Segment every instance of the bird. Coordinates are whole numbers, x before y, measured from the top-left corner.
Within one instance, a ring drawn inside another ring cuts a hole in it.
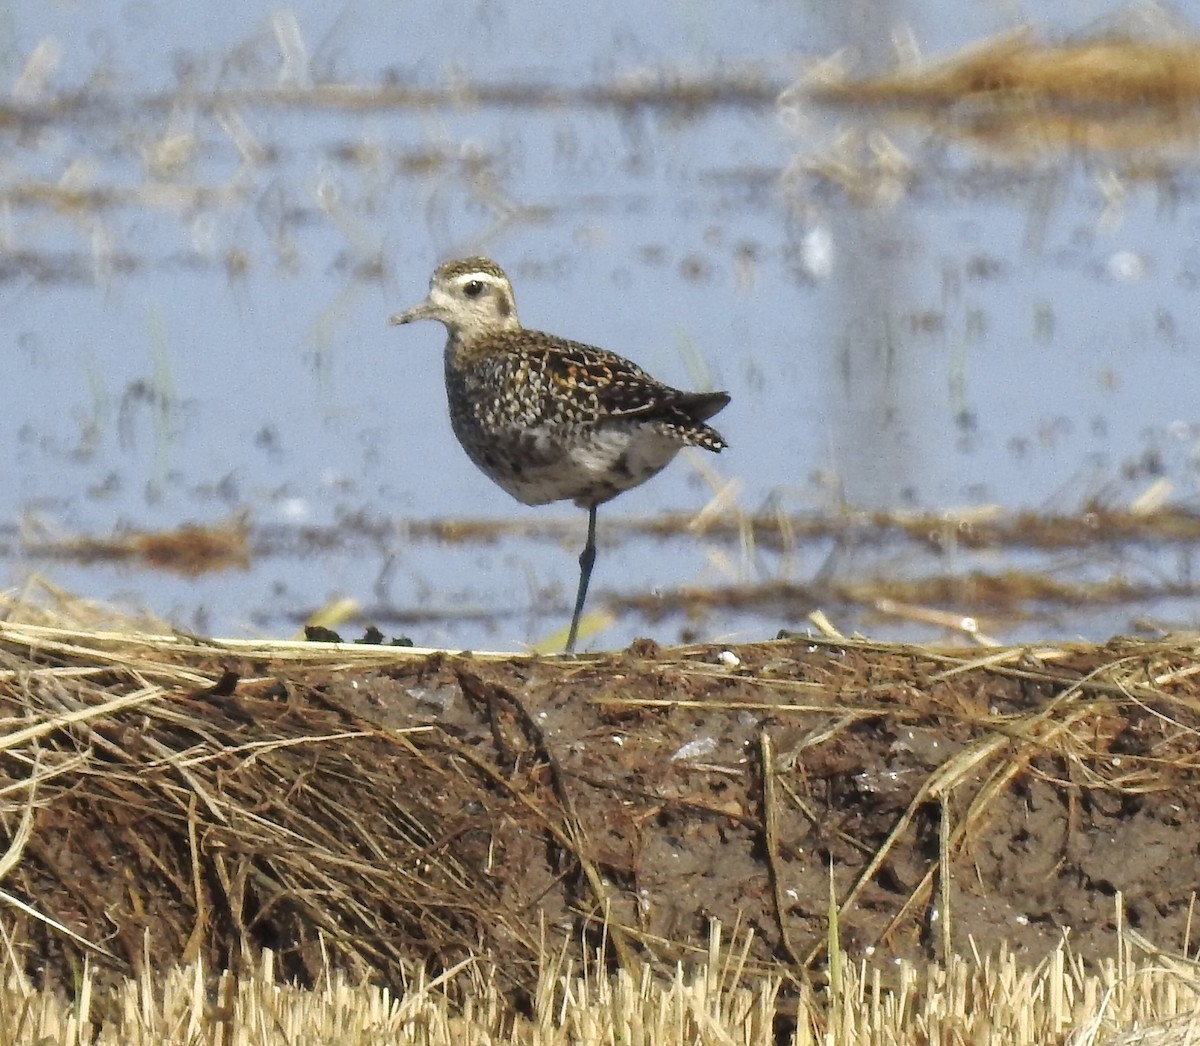
[[[518,501],[533,507],[567,499],[588,512],[587,538],[579,560],[579,581],[565,651],[573,654],[596,557],[597,507],[656,475],[687,445],[718,453],[728,446],[723,436],[705,423],[730,403],[728,392],[686,392],[663,383],[626,358],[604,349],[520,325],[511,282],[501,267],[487,257],[474,256],[444,262],[433,272],[425,300],[389,317],[393,326],[431,319],[445,326],[444,375],[452,430],[469,458],[487,477]]]

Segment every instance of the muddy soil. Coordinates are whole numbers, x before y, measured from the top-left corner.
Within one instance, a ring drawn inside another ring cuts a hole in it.
[[[1114,954],[1120,895],[1124,922],[1167,950],[1183,948],[1200,868],[1200,687],[1195,640],[995,651],[945,650],[808,638],[742,646],[660,650],[647,641],[610,656],[494,660],[398,651],[367,664],[335,656],[298,666],[205,647],[170,656],[212,686],[169,687],[161,700],[111,713],[43,740],[42,766],[65,763],[40,789],[31,838],[4,887],[107,951],[89,960],[136,970],[147,947],[155,965],[201,956],[216,970],[265,945],[278,950],[290,975],[315,978],[325,953],[372,976],[399,983],[417,965],[438,969],[472,952],[492,955],[515,989],[531,990],[539,950],[605,945],[613,962],[701,957],[714,919],[748,945],[752,968],[819,968],[827,945],[831,882],[837,898],[840,946],[856,956],[927,958],[1007,947],[1036,961],[1066,935],[1084,959]],[[17,937],[28,968],[68,984],[81,950],[42,922],[23,920]],[[146,681],[109,667],[99,694],[106,701]],[[30,767],[8,751],[0,777],[24,780]],[[36,659],[78,669],[94,651]],[[61,682],[76,702],[98,700]]]

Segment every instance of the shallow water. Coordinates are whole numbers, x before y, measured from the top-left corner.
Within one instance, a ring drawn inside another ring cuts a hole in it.
[[[624,536],[621,521],[702,510],[719,490],[727,512],[845,517],[844,506],[948,512],[988,505],[1073,515],[1095,500],[1122,509],[1162,479],[1171,504],[1195,504],[1199,424],[1193,375],[1200,262],[1195,155],[1181,148],[1155,178],[1129,179],[1128,158],[1048,149],[1019,159],[955,140],[902,115],[816,105],[791,84],[811,63],[852,45],[864,70],[892,64],[891,27],[908,27],[923,53],[938,54],[1011,26],[994,4],[809,5],[770,3],[613,4],[585,14],[514,0],[494,3],[295,5],[278,14],[241,5],[14,8],[5,63],[15,103],[0,179],[0,294],[10,333],[8,400],[0,435],[14,449],[0,519],[52,537],[219,521],[246,510],[256,531],[317,527],[329,540],[259,541],[250,568],[190,577],[34,556],[15,539],[6,563],[13,584],[35,569],[78,594],[149,608],[178,626],[216,633],[290,634],[315,606],[344,595],[423,645],[518,647],[559,627],[573,588],[584,514],[568,505],[526,510],[478,475],[454,442],[444,410],[438,327],[387,328],[388,314],[421,298],[435,262],[466,250],[492,254],[513,277],[523,322],[621,351],[672,384],[728,388],[733,404],[715,420],[732,447],[718,457],[697,453],[603,510],[594,599],[785,581],[872,585],[885,578],[1012,569],[1178,579],[1173,596],[991,622],[1000,638],[1125,631],[1143,618],[1191,626],[1190,546],[1083,546],[1070,562],[1006,550],[931,558],[908,542],[796,541],[788,555],[693,533],[658,541]],[[831,593],[818,585],[782,602],[719,603],[689,620],[625,614],[592,641],[616,645],[636,635],[750,638],[797,625]],[[442,517],[565,523],[556,537],[448,544],[414,535],[408,524]],[[1048,34],[1095,29],[1100,11],[1091,4],[1027,5],[1023,13]],[[943,633],[870,608],[835,601],[838,625],[884,634]],[[963,615],[979,609],[965,589],[936,606]]]

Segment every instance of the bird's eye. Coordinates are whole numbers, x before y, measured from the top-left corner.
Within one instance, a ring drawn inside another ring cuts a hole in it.
[[[478,297],[484,290],[484,282],[477,280],[470,280],[464,286],[464,293],[467,297],[472,298]]]

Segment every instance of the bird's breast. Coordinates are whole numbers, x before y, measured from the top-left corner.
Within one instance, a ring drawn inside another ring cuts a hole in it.
[[[476,415],[452,412],[452,424],[458,440],[475,465],[514,498],[531,506],[569,499],[585,506],[604,502],[644,482],[664,468],[680,450],[680,442],[646,424],[590,426],[539,425],[525,426],[483,424]]]

